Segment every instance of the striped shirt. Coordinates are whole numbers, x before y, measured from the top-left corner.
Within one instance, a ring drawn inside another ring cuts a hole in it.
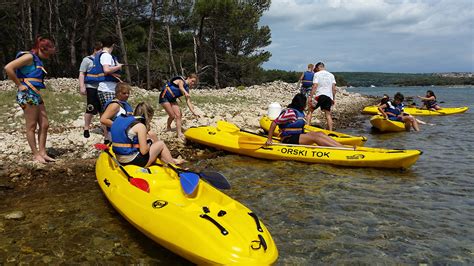
[[[297,120],[297,116],[296,112],[292,109],[285,109],[274,121],[277,125],[286,124],[294,122]]]

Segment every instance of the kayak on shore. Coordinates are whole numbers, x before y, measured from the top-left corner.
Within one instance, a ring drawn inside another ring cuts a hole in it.
[[[127,165],[122,168],[117,166],[111,153],[101,152],[96,164],[96,175],[98,183],[108,200],[119,213],[136,228],[153,240],[164,247],[198,265],[225,265],[230,264],[253,265],[269,265],[274,263],[278,256],[277,248],[268,230],[255,213],[240,203],[198,178],[196,187],[193,192],[188,192],[183,182],[183,175],[177,174],[178,169],[174,169],[160,165],[153,165],[147,169],[132,165]],[[178,170],[183,172],[187,170]]]
[[[335,131],[331,131],[312,126],[308,125],[304,126],[305,132],[309,132],[312,131],[317,132],[321,132],[338,142],[345,145],[358,146],[363,146],[367,140],[367,138],[363,136],[353,136]],[[260,125],[262,129],[267,133],[272,122],[272,120],[267,116],[263,116],[260,120]],[[279,129],[278,126],[275,130],[275,135],[279,135]]]
[[[289,160],[306,162],[311,163],[323,163],[343,166],[360,167],[389,168],[408,168],[417,161],[422,152],[418,150],[403,150],[357,147],[348,146],[346,147],[329,147],[310,145],[287,144],[279,143],[276,139],[272,145],[264,145],[267,138],[258,134],[243,130],[231,123],[224,121],[218,121],[217,126],[204,126],[189,128],[185,133],[186,138],[194,142],[235,153],[252,157],[271,160]]]
[[[381,115],[373,115],[375,116],[371,117],[370,122],[374,128],[375,128],[382,132],[397,132],[406,131],[405,124],[405,123],[399,121],[395,121],[387,119]]]
[[[414,107],[404,107],[403,112],[407,113],[414,116],[435,116],[450,115],[462,113],[466,112],[469,108],[467,107],[454,107],[448,108],[450,107],[443,108],[439,110],[431,111],[433,110],[422,109]],[[368,106],[363,108],[362,113],[365,114],[379,114],[378,107],[376,106]]]

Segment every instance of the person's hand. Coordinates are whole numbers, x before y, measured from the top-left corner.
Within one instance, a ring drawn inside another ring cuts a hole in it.
[[[184,95],[186,98],[190,98],[190,94],[189,93],[185,91],[184,94]]]
[[[24,91],[28,89],[25,85],[21,84],[18,86],[18,91]]]
[[[332,100],[332,106],[336,105],[335,104],[335,100],[336,99]]]
[[[118,63],[117,65],[121,70],[123,66],[123,64],[122,63]]]
[[[80,86],[80,94],[82,95],[86,95],[86,90],[85,86]]]
[[[271,139],[267,139],[267,141],[265,143],[266,146],[274,144],[273,143]]]

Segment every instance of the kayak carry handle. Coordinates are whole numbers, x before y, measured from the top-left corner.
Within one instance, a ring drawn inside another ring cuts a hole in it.
[[[211,217],[206,214],[201,214],[200,217],[209,221],[215,225],[221,232],[224,236],[228,235],[229,233],[226,229],[215,220]]]
[[[260,222],[258,217],[255,213],[251,212],[247,213],[254,219],[255,223],[256,223],[257,229],[259,232],[263,232],[263,229],[261,227]]]

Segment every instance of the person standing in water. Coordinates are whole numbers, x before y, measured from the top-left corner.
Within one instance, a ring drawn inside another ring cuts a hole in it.
[[[167,125],[166,129],[170,132],[172,122],[175,121],[176,125],[177,137],[182,140],[184,139],[184,135],[182,132],[182,113],[178,104],[177,99],[184,95],[186,98],[186,103],[189,109],[195,116],[199,117],[199,115],[195,112],[193,104],[191,102],[190,89],[197,84],[198,78],[196,74],[191,74],[186,78],[179,76],[173,78],[163,86],[162,91],[159,97],[159,104],[164,108],[168,115]]]
[[[43,66],[42,59],[49,59],[56,51],[54,43],[50,39],[38,37],[35,42],[33,48],[29,51],[21,51],[17,53],[16,58],[5,66],[5,70],[10,80],[14,82],[18,89],[16,97],[18,103],[24,111],[24,116],[26,124],[26,138],[33,155],[33,161],[43,163],[55,161],[54,159],[47,155],[46,150],[47,131],[49,127],[49,123],[44,102],[41,95],[40,90],[45,88],[44,78],[47,73]],[[38,133],[36,135],[36,129],[38,129]]]

